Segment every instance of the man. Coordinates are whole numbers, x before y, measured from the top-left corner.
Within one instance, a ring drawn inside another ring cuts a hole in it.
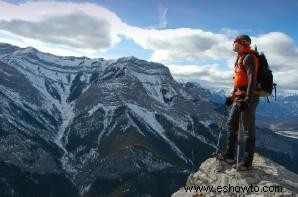
[[[217,156],[220,160],[224,160],[228,163],[234,162],[234,157],[239,129],[240,125],[239,123],[241,118],[244,130],[245,142],[245,151],[242,160],[239,164],[237,170],[245,170],[249,169],[252,165],[253,158],[254,154],[255,144],[255,135],[256,131],[255,126],[255,118],[256,108],[259,102],[259,97],[255,91],[256,85],[256,81],[258,66],[258,60],[250,46],[251,40],[248,35],[239,35],[235,40],[233,45],[233,49],[237,54],[237,58],[235,63],[233,80],[234,86],[234,90],[232,95],[226,98],[225,105],[229,106],[232,105],[227,123],[228,129],[228,138],[226,152]]]

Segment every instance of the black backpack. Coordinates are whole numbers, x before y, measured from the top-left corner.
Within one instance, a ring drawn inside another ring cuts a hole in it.
[[[254,53],[252,54],[254,55],[258,58],[259,62],[259,64],[257,76],[257,85],[256,89],[259,93],[259,96],[262,97],[267,97],[267,101],[269,102],[269,96],[272,95],[273,89],[275,90],[275,101],[276,99],[276,83],[273,82],[273,75],[267,60],[265,55],[262,53],[258,53],[256,48]]]

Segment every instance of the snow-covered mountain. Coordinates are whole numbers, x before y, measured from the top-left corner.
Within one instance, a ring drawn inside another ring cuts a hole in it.
[[[58,196],[69,192],[78,195],[96,196],[110,194],[114,192],[126,192],[130,194],[137,194],[141,191],[152,195],[157,192],[167,194],[181,183],[182,178],[187,176],[188,171],[192,169],[212,152],[215,145],[217,123],[221,116],[214,108],[208,99],[208,95],[200,94],[204,89],[194,86],[190,83],[182,85],[176,82],[172,77],[167,67],[160,64],[140,60],[133,57],[122,58],[115,60],[91,59],[84,57],[60,57],[40,52],[33,48],[20,48],[6,44],[0,44],[0,101],[1,137],[0,149],[1,171],[11,170],[11,174],[21,172],[19,179],[26,183],[26,187],[16,182],[8,173],[0,182],[3,188],[1,195],[22,194],[30,193],[29,188],[35,187],[35,192],[41,195],[48,190]],[[146,183],[152,184],[160,181],[171,186],[156,188],[148,188]],[[51,177],[70,186],[66,189],[62,189],[58,181],[52,181]],[[53,187],[43,190],[50,180]],[[173,177],[180,177],[173,183]]]
[[[92,59],[84,57],[60,57],[40,52],[33,48],[20,48],[6,44],[0,44],[0,174],[0,196],[32,196],[32,192],[38,196],[115,196],[119,195],[136,196],[142,195],[167,196],[184,184],[186,177],[192,171],[214,151],[218,133],[222,128],[220,124],[224,113],[221,106],[212,102],[211,93],[198,85],[193,83],[180,84],[173,79],[167,67],[157,63],[149,62],[132,57],[121,58],[116,60]],[[269,155],[279,155],[278,159],[296,159],[295,142],[286,143],[271,132],[264,131],[260,141],[263,153]],[[280,144],[281,150],[271,144],[270,140]],[[291,165],[286,167],[295,170]]]

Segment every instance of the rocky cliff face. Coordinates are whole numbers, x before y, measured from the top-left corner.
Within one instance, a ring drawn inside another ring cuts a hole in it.
[[[283,167],[272,161],[257,154],[255,154],[253,165],[253,169],[248,171],[238,172],[229,165],[224,162],[216,160],[215,158],[211,158],[202,163],[198,171],[188,177],[187,181],[184,187],[172,195],[172,197],[188,197],[204,196],[208,197],[215,196],[285,196],[298,196],[298,175],[287,170]]]
[[[133,57],[121,58],[116,60],[91,59],[83,57],[60,57],[40,52],[32,48],[20,48],[1,43],[0,48],[0,130],[0,171],[3,175],[0,181],[0,195],[12,195],[29,196],[33,193],[38,195],[71,196],[79,195],[84,196],[129,195],[167,195],[180,185],[192,169],[213,151],[218,129],[217,122],[221,116],[205,94],[202,88],[190,83],[180,84],[173,79],[167,67],[156,63],[143,61]],[[18,173],[19,179],[14,178]]]

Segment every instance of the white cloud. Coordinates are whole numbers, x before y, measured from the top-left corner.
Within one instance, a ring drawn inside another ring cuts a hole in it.
[[[283,33],[279,32],[273,32],[261,35],[256,37],[252,37],[252,45],[257,44],[259,52],[264,52],[266,56],[270,66],[273,72],[274,80],[277,84],[278,92],[298,90],[298,50],[294,42],[290,37]],[[203,84],[216,87],[224,87],[228,89],[232,87],[232,81],[233,67],[235,60],[235,55],[231,56],[227,55],[226,58],[227,65],[229,66],[230,70],[222,69],[221,66],[211,65],[199,66],[201,65],[168,66],[176,79],[197,81]],[[163,55],[166,56],[167,54]]]
[[[0,22],[0,28],[5,30],[24,37],[36,39],[44,42],[49,43],[56,44],[56,43],[76,48],[98,50],[107,49],[111,47],[112,43],[111,32],[111,25],[104,19],[99,19],[93,18],[82,13],[74,13],[69,15],[63,16],[54,16],[46,18],[42,21],[38,22],[31,22],[20,20],[13,20],[8,22],[4,21]]]
[[[297,69],[298,57],[298,50],[294,42],[290,37],[283,33],[279,32],[272,32],[267,34],[261,35],[255,38],[255,43],[257,44],[259,51],[264,51],[268,58],[269,64],[270,62],[274,70],[278,71],[288,69]]]
[[[153,52],[151,60],[160,62],[173,61],[191,60],[203,58],[208,59],[222,59],[231,56],[231,45],[227,38],[222,34],[217,34],[197,29],[182,28],[157,30],[155,29],[144,29],[127,25],[114,13],[96,4],[84,3],[56,2],[32,2],[16,5],[0,1],[0,29],[7,31],[19,36],[27,38],[36,39],[42,42],[60,45],[64,45],[72,48],[100,50],[111,48],[114,44],[120,41],[120,35],[124,35],[126,38],[131,39],[145,49],[151,49]],[[160,25],[166,26],[167,22],[167,8],[159,6],[160,21]]]
[[[213,86],[216,87],[226,88],[230,89],[232,85],[232,71],[223,69],[220,65],[216,64],[211,64],[213,65],[200,65],[202,66],[194,65],[170,65],[168,66],[171,72],[175,79],[185,81],[194,81],[198,82],[203,85],[211,87]]]
[[[111,48],[115,44],[121,40],[118,35],[123,23],[117,15],[110,11],[102,7],[95,4],[86,3],[54,2],[30,2],[18,5],[16,5],[0,1],[0,29],[11,32],[17,36],[38,40],[45,43],[45,46],[48,43],[81,49],[104,50]]]
[[[120,42],[122,36],[132,40],[143,48],[152,51],[151,61],[161,62],[169,66],[173,74],[176,78],[200,81],[207,83],[211,86],[231,86],[231,78],[235,55],[232,51],[232,38],[241,32],[225,28],[221,29],[221,33],[208,32],[200,29],[183,28],[169,29],[149,29],[131,26],[125,23],[114,13],[107,9],[96,4],[88,3],[54,2],[29,2],[17,5],[0,1],[0,42],[7,42],[18,45],[22,47],[30,45],[43,51],[53,53],[59,55],[84,55],[92,57],[99,51],[107,50],[114,47],[116,43]],[[293,40],[286,34],[279,32],[272,32],[252,37],[253,44],[257,44],[260,51],[264,51],[273,70],[275,79],[279,86],[286,89],[298,89],[298,62],[298,50]],[[226,61],[226,64],[221,66],[215,65],[194,65],[174,66],[177,62],[181,63],[189,61],[209,62],[218,61]],[[160,5],[159,10],[160,23],[158,28],[165,28],[167,25],[167,17],[168,9]],[[229,67],[230,71],[225,70]]]
[[[131,39],[141,46],[146,49],[150,49],[154,51],[151,60],[160,62],[175,61],[187,60],[206,59],[223,59],[227,57],[232,55],[231,48],[231,44],[225,36],[221,34],[217,34],[210,32],[206,32],[202,30],[198,29],[183,28],[173,29],[158,30],[154,29],[149,30],[136,27],[127,26],[124,30],[123,33],[126,37]]]
[[[161,28],[165,28],[166,27],[168,22],[167,17],[168,8],[165,7],[161,5],[158,7],[159,17],[159,26],[157,27]]]
[[[70,47],[62,45],[54,44],[44,43],[35,39],[27,38],[19,36],[14,35],[8,32],[2,31],[0,29],[0,42],[6,43],[10,43],[10,44],[25,48],[25,47],[32,46],[37,49],[41,51],[62,56],[76,56],[80,57],[81,56],[85,56],[93,58],[96,58],[96,50],[84,49]]]
[[[274,75],[274,80],[278,85],[278,87],[285,89],[294,89],[298,90],[298,49],[295,45],[295,42],[287,35],[283,33],[279,32],[273,32],[261,35],[255,38],[253,38],[254,42],[258,46],[258,50],[264,52],[266,56]]]

